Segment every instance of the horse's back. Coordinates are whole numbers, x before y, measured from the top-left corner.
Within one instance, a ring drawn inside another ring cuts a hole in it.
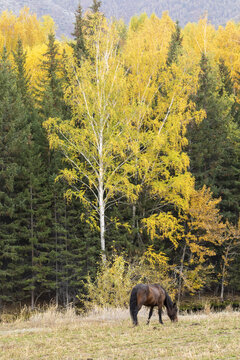
[[[150,284],[149,286],[149,290],[151,295],[154,300],[156,305],[160,305],[162,306],[165,300],[166,295],[165,291],[160,284]]]
[[[146,284],[140,283],[136,285],[135,285],[132,290],[133,291],[134,290],[138,291],[142,290],[143,291],[147,291],[148,287],[148,285]]]
[[[131,298],[132,296],[136,297],[136,298],[138,305],[152,306],[156,306],[163,305],[165,298],[165,292],[163,288],[158,284],[138,284],[132,289]]]

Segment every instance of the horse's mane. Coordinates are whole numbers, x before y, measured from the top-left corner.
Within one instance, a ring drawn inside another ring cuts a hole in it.
[[[172,309],[173,307],[173,303],[169,295],[165,289],[164,288],[165,293],[165,297],[164,304],[165,305],[167,309]]]

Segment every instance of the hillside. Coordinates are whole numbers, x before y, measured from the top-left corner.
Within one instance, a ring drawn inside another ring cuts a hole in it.
[[[224,25],[229,19],[239,19],[240,9],[240,0],[225,0],[223,1],[215,0],[142,0],[102,0],[102,8],[107,17],[113,16],[117,18],[123,18],[127,23],[133,15],[145,12],[149,15],[154,12],[160,17],[163,10],[168,10],[170,15],[173,20],[178,20],[183,27],[188,22],[196,22],[207,10],[209,19],[214,25]],[[51,15],[58,26],[58,35],[62,34],[70,36],[73,28],[74,17],[74,13],[80,0],[1,0],[0,7],[1,12],[7,9],[17,13],[24,5],[30,7],[32,12],[36,12],[39,17],[47,14]],[[82,7],[85,9],[93,2],[90,0],[81,0]]]

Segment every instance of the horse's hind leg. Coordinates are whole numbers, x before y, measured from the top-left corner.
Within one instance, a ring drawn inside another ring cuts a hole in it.
[[[159,321],[162,325],[163,324],[162,317],[162,310],[159,306],[158,311],[159,317]]]
[[[153,312],[153,307],[151,307],[149,313],[148,319],[147,322],[147,326],[149,324],[151,316],[152,316]]]
[[[137,316],[138,312],[138,309],[135,309],[132,315],[133,315],[132,318],[134,327],[135,326],[139,325],[138,324],[138,320]]]

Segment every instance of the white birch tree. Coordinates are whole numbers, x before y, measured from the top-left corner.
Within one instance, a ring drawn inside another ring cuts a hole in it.
[[[100,26],[98,26],[91,40],[93,45],[88,50],[88,57],[82,63],[80,68],[75,66],[73,60],[69,63],[70,84],[66,90],[66,98],[72,109],[73,117],[68,121],[50,118],[45,123],[49,138],[50,146],[55,149],[59,149],[70,166],[62,171],[60,176],[64,177],[71,186],[68,195],[80,198],[82,202],[93,210],[95,215],[92,219],[98,217],[99,225],[102,256],[105,262],[106,256],[105,233],[106,209],[123,196],[133,199],[136,194],[135,188],[130,180],[134,171],[130,164],[135,152],[133,144],[134,135],[133,116],[129,104],[128,92],[126,79],[128,70],[122,64],[118,46],[119,39],[113,26],[107,26],[103,18]]]

